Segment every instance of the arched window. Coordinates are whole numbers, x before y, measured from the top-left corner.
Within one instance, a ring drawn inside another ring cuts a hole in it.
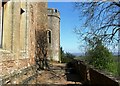
[[[10,22],[14,19],[10,16],[12,16],[12,12],[13,8],[12,10],[12,5],[11,1],[7,0],[3,0],[5,1],[1,0],[4,2],[1,2],[1,11],[0,9],[1,13],[1,18],[0,16],[1,20],[0,18],[1,22],[0,21],[1,25],[0,26],[1,30],[0,33],[1,31],[0,36],[0,47],[5,50],[11,51],[12,47],[12,31],[13,27],[12,29],[12,23]]]
[[[49,29],[47,32],[48,43],[51,43],[51,31]]]
[[[3,35],[3,23],[4,11],[4,4],[5,6],[6,2],[0,2],[0,49],[2,47],[2,43]]]

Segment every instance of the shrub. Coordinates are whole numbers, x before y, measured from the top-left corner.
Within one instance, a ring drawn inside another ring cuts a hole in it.
[[[111,52],[109,52],[109,50],[102,44],[101,40],[97,39],[98,40],[94,40],[95,45],[91,46],[93,47],[88,50],[86,55],[87,55],[86,59],[88,62],[88,63],[92,65],[96,68],[106,70],[113,73],[113,74],[117,74],[117,66],[113,58],[113,56]]]

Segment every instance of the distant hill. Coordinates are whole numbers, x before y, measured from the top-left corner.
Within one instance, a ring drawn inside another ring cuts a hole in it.
[[[84,56],[84,53],[70,53],[76,56]]]
[[[118,52],[112,52],[113,55],[118,56]]]
[[[70,53],[76,56],[84,56],[86,54],[82,53]],[[118,56],[118,52],[112,52],[113,55]]]

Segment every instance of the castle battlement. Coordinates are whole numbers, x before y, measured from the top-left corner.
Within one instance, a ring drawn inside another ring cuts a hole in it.
[[[59,13],[58,9],[52,8],[48,8],[48,16],[54,16],[60,18],[60,11]]]

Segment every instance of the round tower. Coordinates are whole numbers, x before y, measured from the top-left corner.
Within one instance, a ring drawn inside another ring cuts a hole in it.
[[[54,61],[58,61],[56,62],[60,61],[60,14],[58,10],[53,8],[49,8],[48,11],[48,37],[49,51],[50,59]]]

